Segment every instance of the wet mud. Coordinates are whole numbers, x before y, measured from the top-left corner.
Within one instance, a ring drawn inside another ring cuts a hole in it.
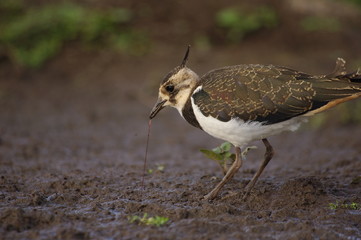
[[[79,72],[65,71],[55,61],[46,71],[29,73],[32,79],[23,79],[21,74],[1,82],[0,155],[0,234],[2,239],[361,239],[361,211],[342,208],[334,210],[329,208],[329,203],[361,203],[361,182],[354,180],[360,177],[361,168],[360,125],[345,126],[332,124],[317,129],[307,126],[296,132],[280,134],[269,139],[275,149],[276,154],[246,201],[242,201],[242,191],[261,162],[265,150],[261,143],[253,143],[259,147],[249,153],[243,167],[233,180],[224,187],[219,197],[210,202],[201,199],[220,181],[222,173],[214,161],[205,158],[200,152],[199,148],[211,148],[221,143],[183,121],[175,110],[164,110],[153,120],[148,157],[148,168],[157,169],[157,164],[164,165],[164,170],[146,174],[143,188],[141,182],[149,111],[156,97],[156,86],[142,80],[148,72],[124,71],[119,73],[118,69],[128,69],[118,65],[105,67],[104,71],[94,73],[92,64]],[[129,222],[128,217],[146,213],[151,216],[169,217],[169,222],[161,227],[141,225]],[[98,60],[93,64],[102,66],[102,61]],[[132,81],[134,74],[139,81]]]

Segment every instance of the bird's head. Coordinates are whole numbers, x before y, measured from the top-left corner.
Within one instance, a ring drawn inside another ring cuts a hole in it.
[[[190,48],[189,45],[181,65],[176,67],[165,76],[160,86],[159,91],[158,100],[154,106],[150,114],[150,119],[154,118],[160,110],[167,106],[173,107],[181,111],[185,104],[188,99],[197,85],[199,78],[197,74],[190,69],[186,67],[186,63],[188,58]]]

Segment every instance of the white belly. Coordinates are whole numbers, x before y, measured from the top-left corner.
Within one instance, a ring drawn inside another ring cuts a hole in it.
[[[283,122],[270,125],[264,125],[259,122],[245,122],[241,119],[235,118],[227,122],[223,122],[216,119],[210,116],[206,117],[202,114],[198,107],[194,104],[194,100],[191,98],[193,110],[196,117],[202,129],[213,137],[227,141],[238,147],[241,147],[255,140],[259,140],[288,130],[293,131],[297,130],[302,122],[303,122],[307,119],[301,116]]]

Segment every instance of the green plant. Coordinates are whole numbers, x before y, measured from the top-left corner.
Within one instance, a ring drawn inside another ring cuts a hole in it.
[[[206,149],[200,149],[201,152],[207,157],[217,162],[217,163],[221,168],[224,174],[226,174],[229,168],[229,164],[233,163],[236,157],[235,154],[230,152],[232,145],[232,144],[228,142],[224,142],[219,146],[210,150]],[[241,154],[243,159],[247,155],[248,151],[257,147],[255,146],[251,146],[246,148],[245,149]]]
[[[160,164],[156,164],[156,169],[155,170],[153,169],[148,169],[148,173],[151,174],[156,171],[157,172],[164,172],[165,166],[166,165]]]
[[[329,208],[332,210],[342,209],[357,210],[361,210],[361,206],[357,203],[353,202],[348,204],[342,204],[337,201],[335,202],[337,203],[329,203]]]
[[[145,213],[144,212],[143,217],[135,216],[137,215],[130,216],[128,217],[128,221],[131,223],[145,224],[146,225],[155,226],[159,227],[165,224],[169,221],[169,218],[160,216],[150,217],[149,218],[147,213]]]
[[[230,150],[232,146],[231,143],[227,142],[224,142],[219,146],[211,150],[205,149],[200,149],[201,152],[207,157],[217,162],[225,175],[228,170],[228,162],[231,161],[233,162],[235,159],[235,154],[231,153]]]
[[[306,31],[319,31],[334,32],[338,32],[341,28],[342,26],[339,20],[336,18],[328,16],[309,16],[304,18],[303,18],[300,23],[301,27]]]
[[[77,41],[84,45],[93,46],[105,46],[137,54],[141,54],[149,44],[147,44],[147,40],[145,35],[131,28],[130,24],[134,14],[128,9],[119,8],[108,10],[99,10],[86,8],[80,5],[65,2],[65,3],[50,4],[37,8],[23,9],[23,13],[12,17],[11,21],[4,20],[0,22],[0,26],[2,30],[0,37],[0,45],[5,46],[9,55],[14,61],[23,66],[32,67],[39,67],[47,60],[57,54],[65,44],[71,41]],[[139,45],[144,46],[139,49]]]
[[[277,14],[274,10],[269,7],[265,6],[261,6],[251,11],[246,11],[235,7],[227,8],[220,10],[216,15],[216,24],[220,27],[226,29],[226,36],[229,41],[234,42],[239,42],[245,35],[263,28],[272,28],[276,26],[278,22]]]

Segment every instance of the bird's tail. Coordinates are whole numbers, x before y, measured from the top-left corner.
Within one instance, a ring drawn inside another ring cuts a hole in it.
[[[334,70],[332,73],[325,76],[327,78],[335,78],[340,80],[344,80],[357,83],[361,83],[361,72],[360,67],[358,70],[351,73],[347,73],[345,65],[346,63],[344,59],[340,58],[339,57],[336,61],[336,65]]]
[[[360,83],[361,85],[361,71],[359,68],[358,70],[352,73],[351,73],[344,75],[345,78],[350,80],[351,82],[356,83]]]
[[[346,73],[345,62],[342,58],[338,58],[336,62],[336,67],[332,73],[324,76],[319,77],[312,82],[313,89],[315,90],[315,95],[313,98],[314,106],[314,110],[310,111],[308,115],[312,115],[326,110],[339,104],[347,101],[361,97],[361,70],[359,69],[356,71],[350,73]]]

